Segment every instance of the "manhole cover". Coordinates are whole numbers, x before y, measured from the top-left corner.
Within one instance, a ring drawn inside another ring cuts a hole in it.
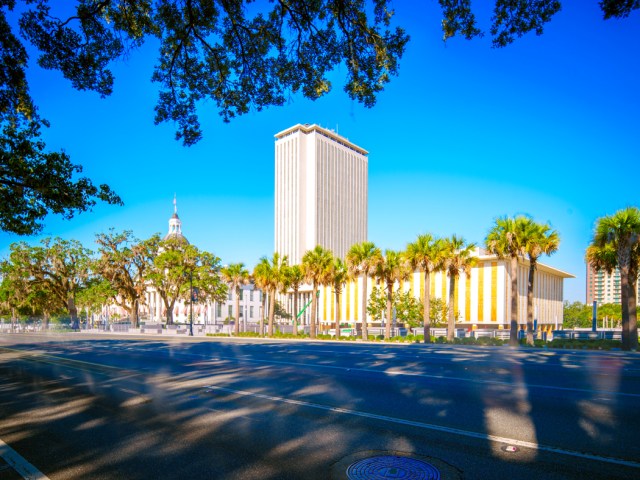
[[[407,457],[397,456],[377,456],[375,457],[366,458],[350,465],[347,470],[347,477],[351,480],[357,480],[364,479],[368,480],[387,479],[428,480],[440,480],[440,471],[428,463]]]

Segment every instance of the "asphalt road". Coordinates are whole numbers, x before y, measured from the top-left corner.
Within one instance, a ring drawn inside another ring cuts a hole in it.
[[[531,479],[640,479],[640,353],[512,349],[507,347],[433,346],[322,342],[112,336],[77,334],[49,336],[20,334],[0,335],[0,458],[0,480],[29,476],[27,466],[51,479],[335,479],[354,478]],[[25,463],[9,469],[17,457]]]

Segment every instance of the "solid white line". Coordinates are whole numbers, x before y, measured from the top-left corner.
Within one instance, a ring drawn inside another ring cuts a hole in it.
[[[640,468],[640,463],[622,459],[602,456],[580,452],[544,445],[534,442],[530,442],[509,438],[475,432],[454,428],[425,423],[348,409],[309,402],[274,396],[210,385],[204,388],[210,390],[217,390],[267,400],[323,410],[338,413],[399,424],[473,438],[511,445],[568,456],[581,458],[608,463],[636,468]]]
[[[513,386],[515,383],[505,381],[458,377],[410,372],[398,370],[384,370],[332,365],[302,363],[273,360],[269,359],[265,360],[234,357],[220,356],[207,358],[202,354],[203,359],[210,360],[228,360],[240,362],[258,363],[267,364],[314,368],[322,368],[343,371],[374,373],[395,376],[403,376],[427,378],[431,378],[441,380],[449,380],[472,383],[506,386]],[[640,394],[620,392],[604,390],[591,390],[579,388],[565,387],[535,384],[526,384],[526,388],[534,388],[552,390],[567,391],[585,393],[593,393],[636,398],[640,398]]]
[[[3,441],[0,438],[0,456],[15,470],[25,479],[30,480],[49,480],[47,476],[46,476],[35,467],[27,461]]]

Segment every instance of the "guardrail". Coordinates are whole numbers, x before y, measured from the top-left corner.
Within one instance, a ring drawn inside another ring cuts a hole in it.
[[[621,331],[617,330],[603,330],[594,332],[592,331],[568,330],[556,330],[552,332],[553,339],[564,339],[587,340],[599,340],[603,339],[608,340],[621,340]]]

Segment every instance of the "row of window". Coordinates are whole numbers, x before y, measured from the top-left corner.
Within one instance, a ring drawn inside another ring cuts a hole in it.
[[[217,303],[216,308],[216,318],[222,318],[222,304]],[[235,308],[231,305],[228,305],[227,310],[227,316],[235,318],[233,308]],[[248,318],[254,318],[254,307],[249,305]],[[244,317],[244,313],[247,309],[240,308],[240,318]]]
[[[241,301],[245,299],[246,297],[246,292],[248,292],[249,293],[248,298],[249,301],[254,301],[254,291],[256,295],[256,301],[260,301],[261,299],[260,294],[261,290],[249,290],[241,289],[240,292],[240,297],[239,297]],[[228,298],[229,302],[230,301],[234,299],[233,293],[234,295],[234,291],[233,289],[229,289]]]

